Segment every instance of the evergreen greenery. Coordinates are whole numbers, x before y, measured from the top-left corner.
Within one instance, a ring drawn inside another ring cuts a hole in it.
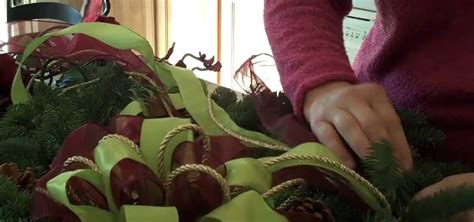
[[[33,85],[32,98],[28,103],[11,106],[0,121],[0,163],[11,162],[17,163],[20,168],[34,167],[39,175],[43,174],[65,138],[74,130],[89,121],[104,124],[111,118],[116,115],[130,102],[135,98],[142,100],[148,92],[125,74],[120,65],[109,63],[94,62],[83,65],[84,74],[89,79],[78,79],[79,74],[74,72],[65,74],[58,82],[56,87],[51,87],[39,82]],[[69,87],[94,79],[98,80],[92,84],[87,84],[73,89],[65,90]]]
[[[474,187],[463,187],[440,193],[426,200],[412,201],[412,197],[419,191],[428,186],[433,184],[450,175],[472,172],[473,170],[459,163],[443,163],[423,158],[418,154],[420,150],[428,151],[433,149],[444,140],[445,136],[442,131],[431,126],[425,116],[417,112],[402,110],[398,112],[409,143],[412,147],[415,160],[415,167],[411,172],[405,173],[401,171],[398,163],[392,154],[391,145],[384,141],[374,144],[371,154],[362,162],[362,168],[360,173],[367,176],[370,182],[380,190],[388,200],[392,208],[393,214],[388,214],[381,212],[366,215],[344,203],[338,194],[314,189],[307,190],[301,198],[309,197],[320,200],[330,208],[338,222],[353,221],[378,222],[401,222],[424,221],[448,221],[448,218],[467,209],[474,208]],[[261,124],[257,117],[256,111],[243,101],[252,99],[249,95],[244,95],[242,100],[238,101],[233,91],[220,87],[213,95],[214,100],[229,113],[231,118],[240,126],[256,129],[261,128]],[[285,193],[278,199],[277,204],[293,194],[296,188]],[[279,99],[283,99],[284,94],[279,94]]]
[[[45,173],[54,156],[66,137],[75,129],[89,121],[104,124],[117,114],[132,100],[144,101],[149,96],[155,93],[153,89],[139,84],[125,73],[120,65],[101,61],[94,61],[71,68],[52,86],[40,81],[32,85],[32,100],[25,104],[10,106],[0,121],[0,163],[15,162],[20,168],[33,167],[39,176]],[[444,192],[424,200],[416,201],[410,200],[415,193],[447,176],[472,171],[461,164],[440,163],[415,155],[415,169],[408,173],[402,173],[393,155],[389,144],[383,141],[374,145],[371,155],[362,164],[361,173],[367,176],[372,183],[384,193],[393,208],[393,216],[378,212],[368,215],[346,205],[338,194],[311,188],[303,192],[302,198],[309,197],[320,200],[330,208],[338,222],[355,221],[379,222],[444,221],[450,216],[474,207],[474,188],[464,187]],[[219,87],[211,96],[223,108],[240,127],[269,134],[262,126],[252,102],[252,96],[244,95],[240,99],[233,91]],[[415,154],[422,150],[429,150],[443,140],[444,136],[441,131],[432,127],[424,116],[415,112],[399,111],[406,134]],[[16,221],[27,220],[31,195],[19,189],[13,182],[0,177],[0,221]],[[272,151],[257,152],[256,156],[272,156],[280,154]],[[292,194],[293,190],[284,194],[277,203]],[[278,99],[285,100],[284,94],[279,94]]]
[[[138,83],[127,75],[120,65],[107,62],[96,61],[81,65],[81,69],[71,69],[64,74],[62,78],[58,80],[54,87],[49,86],[43,82],[38,82],[33,85],[31,92],[32,98],[28,103],[10,106],[0,121],[0,163],[15,162],[21,168],[31,167],[35,169],[36,175],[41,176],[48,171],[48,167],[64,140],[71,132],[87,122],[105,123],[120,112],[127,104],[134,100],[143,100],[153,92]],[[19,192],[17,187],[9,181],[0,179],[0,222],[14,216],[27,217],[29,210],[30,195],[24,192]],[[84,84],[92,80],[96,80],[91,84]]]
[[[211,97],[218,105],[224,108],[229,115],[231,119],[235,121],[239,126],[249,130],[258,131],[264,131],[255,108],[254,109],[252,98],[248,95],[242,95],[242,98],[239,99],[234,91],[223,87],[218,87],[212,92]]]
[[[25,191],[20,191],[15,183],[9,179],[1,176],[0,177],[0,221],[10,222],[24,221],[28,221],[29,213],[30,212],[31,194]]]

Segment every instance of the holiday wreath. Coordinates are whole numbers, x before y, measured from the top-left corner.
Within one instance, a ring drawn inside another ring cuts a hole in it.
[[[271,92],[259,78],[254,69],[256,55],[242,65],[235,76],[250,79],[248,94],[240,98],[231,90],[220,88],[212,92],[184,65],[186,56],[175,65],[170,64],[168,59],[173,50],[164,58],[156,58],[151,48],[144,38],[122,26],[104,23],[82,23],[59,31],[49,30],[20,50],[0,56],[2,77],[15,75],[14,81],[6,77],[2,83],[4,109],[0,122],[0,164],[0,221],[273,221],[407,221],[448,221],[455,215],[474,207],[474,187],[464,187],[443,191],[428,199],[412,200],[413,195],[425,187],[447,176],[473,170],[459,164],[447,164],[426,159],[416,153],[417,149],[434,147],[443,137],[442,132],[431,127],[424,116],[416,112],[399,111],[409,141],[413,148],[416,161],[414,170],[405,173],[400,170],[388,143],[381,141],[373,146],[372,154],[361,163],[361,167],[355,171],[345,167],[331,151],[318,143],[307,126],[292,115],[290,104],[283,94]],[[202,62],[205,70],[218,70],[221,64],[203,55],[191,56]]]

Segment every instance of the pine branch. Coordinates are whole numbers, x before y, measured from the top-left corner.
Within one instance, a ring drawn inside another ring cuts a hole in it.
[[[420,149],[430,149],[434,148],[438,145],[445,140],[445,134],[439,129],[433,127],[429,122],[427,117],[419,112],[414,111],[402,110],[398,110],[398,114],[400,118],[409,144],[417,150]]]
[[[230,106],[231,105],[236,103],[237,101],[237,96],[235,92],[234,91],[224,87],[218,87],[212,92],[211,97],[216,103],[218,105],[224,109],[228,109]]]
[[[411,199],[410,191],[413,189],[410,181],[405,178],[398,161],[396,159],[393,154],[393,150],[390,144],[386,141],[382,141],[382,142],[374,144],[372,151],[366,159],[361,162],[364,168],[364,172],[368,175],[370,181],[385,195],[396,214],[402,210],[405,203]]]
[[[0,176],[0,220],[5,221],[21,221],[25,220],[26,221],[29,216],[29,211],[31,202],[31,198],[32,198],[30,194],[24,191],[19,191],[17,185],[12,181],[6,178]]]
[[[81,67],[88,79],[100,78],[101,80],[89,85],[78,87],[63,94],[63,88],[80,83],[84,78],[77,78],[72,81],[63,80],[58,82],[58,88],[53,88],[43,83],[34,83],[32,93],[32,100],[25,104],[11,106],[5,115],[0,121],[0,161],[7,162],[16,162],[22,167],[34,167],[40,176],[44,173],[65,138],[75,129],[89,121],[100,123],[105,123],[111,118],[116,115],[130,102],[138,96],[148,97],[145,89],[140,89],[140,85],[126,75],[121,66],[113,63],[99,63],[92,62]],[[65,75],[75,75],[74,72]]]
[[[35,166],[41,163],[38,156],[38,147],[31,139],[22,137],[13,137],[11,138],[7,138],[0,141],[0,163],[6,163],[13,162],[18,164],[20,168],[25,168],[31,166]]]
[[[223,87],[219,87],[212,93],[211,97],[214,101],[228,113],[230,118],[238,125],[243,128],[250,130],[262,132],[268,134],[265,130],[261,124],[260,120],[253,104],[251,96],[243,95],[241,99],[238,99],[236,94],[233,90]]]

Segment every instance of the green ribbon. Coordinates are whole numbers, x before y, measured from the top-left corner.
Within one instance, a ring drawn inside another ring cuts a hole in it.
[[[137,101],[132,101],[121,111],[120,115],[137,115],[143,112],[143,108],[141,103]]]
[[[118,222],[131,222],[129,221],[138,222],[150,222],[154,221],[163,222],[179,222],[179,218],[178,213],[176,208],[172,207],[166,207],[144,206],[137,206],[123,205],[119,213]]]
[[[21,67],[32,53],[38,47],[52,36],[59,36],[75,34],[84,34],[94,38],[114,48],[125,50],[133,50],[141,54],[150,68],[157,74],[162,82],[169,88],[176,85],[173,79],[167,70],[163,69],[158,63],[155,63],[153,51],[151,47],[144,37],[123,26],[116,25],[105,23],[81,23],[62,30],[48,33],[35,39],[27,45],[24,51],[13,82],[11,92],[11,99],[14,104],[25,103],[30,99],[30,95],[26,89],[21,77]]]
[[[203,129],[208,135],[225,135],[226,133],[222,130],[213,122],[209,112],[208,99],[204,89],[199,80],[191,70],[165,64],[161,65],[169,71],[178,85],[182,101],[187,110],[193,118]],[[212,101],[212,108],[215,114],[216,119],[232,131],[240,135],[256,140],[279,145],[283,145],[283,143],[261,133],[247,130],[238,126],[229,116],[224,110]]]
[[[371,208],[377,211],[385,211],[381,202],[376,196],[369,188],[359,181],[352,175],[344,171],[337,167],[323,162],[311,160],[288,160],[268,167],[269,172],[276,172],[285,168],[304,165],[313,166],[319,169],[325,170],[330,172],[337,176],[341,180],[346,181],[348,186],[352,188]],[[342,161],[336,156],[326,147],[320,144],[314,143],[306,143],[294,148],[287,152],[281,155],[282,156],[294,154],[307,155],[313,155],[326,158],[330,160],[336,161],[337,163],[342,165]],[[273,158],[267,158],[264,160],[270,160]]]
[[[143,159],[147,164],[154,172],[158,174],[158,159],[159,147],[165,136],[172,130],[179,126],[191,123],[191,119],[175,118],[160,118],[158,119],[145,119],[142,125],[141,135],[140,140],[140,145],[143,155]],[[193,132],[187,131],[189,132],[183,132],[174,137],[171,141],[167,147],[165,154],[164,165],[165,169],[164,170],[166,176],[170,173],[172,161],[172,155],[177,145],[185,141],[193,141]]]
[[[231,222],[232,221],[238,222],[242,221],[249,222],[289,222],[286,218],[270,208],[260,195],[254,191],[248,191],[236,197],[226,204],[216,209],[201,219],[200,222],[213,221]]]
[[[267,191],[271,188],[272,180],[272,176],[270,171],[268,171],[261,161],[251,158],[240,158],[242,159],[237,159],[226,162],[225,165],[227,170],[226,179],[230,187],[231,186],[242,186],[251,188],[259,193],[263,193]]]
[[[127,143],[114,137],[109,137],[101,141],[94,150],[94,159],[101,173],[100,174],[90,169],[84,169],[62,173],[47,182],[47,187],[48,191],[52,197],[72,211],[82,221],[99,221],[108,222],[125,221],[129,222],[154,221],[157,219],[164,221],[179,222],[177,211],[174,207],[135,206],[122,206],[119,211],[113,199],[110,183],[110,177],[112,169],[122,160],[126,159],[130,159],[146,165],[145,161],[140,157],[136,150]],[[110,211],[103,210],[92,206],[75,205],[70,203],[67,193],[67,181],[73,177],[78,177],[89,182],[106,197]]]
[[[118,212],[118,209],[114,202],[112,197],[112,193],[110,183],[110,177],[113,167],[123,159],[130,159],[135,161],[146,165],[134,149],[128,144],[122,141],[112,137],[107,139],[103,139],[97,146],[94,151],[94,158],[97,165],[102,175],[102,179],[105,185],[104,188],[105,194],[107,198],[110,210],[114,212]]]
[[[185,107],[185,106],[181,98],[181,95],[178,93],[172,93],[167,95],[169,96],[169,97],[173,105],[176,110],[184,109]]]
[[[126,142],[111,138],[102,141],[94,151],[95,161],[101,171],[101,175],[89,170],[80,170],[62,173],[48,182],[47,187],[52,197],[63,204],[78,216],[82,221],[142,221],[154,215],[160,215],[168,221],[177,221],[176,212],[171,208],[167,209],[163,208],[124,206],[119,210],[113,201],[110,184],[110,174],[113,167],[120,161],[127,158],[145,164],[156,173],[158,172],[158,153],[161,142],[169,131],[181,125],[191,123],[191,119],[171,118],[147,119],[143,122],[140,141],[142,158]],[[207,98],[206,91],[192,71],[162,63],[155,62],[152,49],[146,40],[136,33],[122,26],[113,25],[104,23],[88,23],[75,25],[60,31],[49,33],[34,40],[26,47],[23,55],[12,86],[12,101],[16,104],[28,102],[30,96],[21,79],[21,66],[36,48],[52,36],[57,36],[75,34],[84,34],[97,39],[115,48],[126,50],[132,49],[141,54],[149,66],[158,76],[161,81],[169,88],[178,86],[180,94],[171,94],[172,103],[178,108],[186,108],[193,118],[204,130],[207,135],[222,135],[226,133],[214,123],[210,115]],[[339,168],[323,162],[307,160],[290,160],[279,163],[265,169],[257,160],[241,159],[227,162],[228,172],[227,179],[230,185],[238,185],[251,187],[257,191],[250,191],[240,195],[207,215],[203,220],[240,221],[263,221],[282,222],[288,220],[272,210],[258,194],[264,192],[270,188],[271,180],[270,173],[293,166],[308,165],[334,173],[346,181],[351,188],[373,209],[382,210],[381,204],[373,192],[352,176]],[[110,212],[88,206],[77,206],[70,203],[67,196],[66,187],[67,181],[74,176],[87,180],[107,197]],[[271,144],[282,145],[284,144],[261,133],[250,131],[237,126],[222,108],[212,102],[211,107],[217,120],[230,130],[245,137]],[[303,154],[316,155],[330,159],[342,164],[340,160],[325,147],[318,144],[304,144],[284,154]],[[182,141],[192,141],[193,135],[190,131],[178,135],[171,142],[165,154],[165,171],[168,175],[171,168],[171,160],[175,147]],[[124,109],[122,114],[134,115],[144,111],[140,103],[134,101]]]
[[[74,171],[65,172],[48,181],[47,184],[47,189],[50,195],[57,201],[62,204],[70,210],[82,221],[90,221],[113,222],[115,221],[115,214],[108,211],[104,210],[91,206],[75,205],[70,203],[67,193],[67,183],[70,178],[74,177],[78,177],[87,181],[93,185],[96,189],[104,193],[104,188],[100,174],[92,170],[88,169],[83,169]]]

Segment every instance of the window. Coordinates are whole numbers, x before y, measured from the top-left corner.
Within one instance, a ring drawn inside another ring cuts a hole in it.
[[[177,61],[177,57],[189,52],[196,53],[200,51],[210,56],[215,55],[222,61],[223,68],[219,74],[204,72],[197,72],[198,77],[239,91],[240,86],[233,81],[233,74],[246,59],[253,55],[263,53],[272,53],[264,29],[263,14],[264,0],[171,0],[169,27],[167,44],[169,45],[173,42],[177,43],[172,61]],[[346,49],[349,59],[353,61],[362,42],[373,24],[375,17],[375,6],[373,0],[353,0],[354,9],[344,21],[344,36]],[[273,66],[267,66],[257,73],[263,74],[268,86],[275,91],[281,89],[277,69]]]
[[[353,2],[353,9],[344,21],[343,29],[345,44],[346,51],[348,55],[350,62],[353,62],[358,51],[362,43],[369,31],[373,25],[375,18],[375,6],[373,0],[357,0]]]
[[[262,53],[272,53],[264,29],[263,14],[264,0],[228,0],[222,6],[222,22],[223,26],[222,31],[222,60],[224,65],[221,80],[221,84],[234,89],[238,89],[232,78],[233,74],[240,65],[243,62],[252,55]],[[346,50],[350,61],[352,63],[365,37],[372,26],[375,19],[375,5],[373,0],[354,0],[353,3],[354,8],[344,21],[344,37]],[[273,90],[280,90],[279,76],[275,67],[265,67],[260,74],[265,74],[264,78],[268,86]]]
[[[217,59],[219,53],[218,50],[218,8],[217,0],[172,0],[170,4],[168,36],[168,46],[172,46],[172,43],[176,43],[175,49],[173,55],[170,59],[171,62],[177,62],[184,54],[189,53],[196,55],[200,52],[206,54],[209,58],[213,56]],[[197,76],[202,79],[215,83],[219,82],[218,73],[210,72],[202,72],[196,71]],[[194,67],[199,64],[190,59],[185,61],[189,67]]]
[[[224,2],[222,6],[222,49],[221,47],[223,67],[221,78],[221,85],[240,91],[240,86],[233,81],[233,75],[243,62],[245,62],[250,56],[265,53],[271,54],[271,49],[265,31],[263,18],[264,0],[230,0]],[[256,71],[260,76],[272,90],[281,90],[281,86],[278,73],[274,64],[270,65],[266,63],[265,66],[258,66]]]
[[[6,8],[6,4],[3,2],[1,2],[0,5],[0,26],[3,26],[1,30],[7,30],[5,23],[6,23],[6,12],[7,12]],[[0,32],[0,42],[4,42],[8,41],[8,32]]]

